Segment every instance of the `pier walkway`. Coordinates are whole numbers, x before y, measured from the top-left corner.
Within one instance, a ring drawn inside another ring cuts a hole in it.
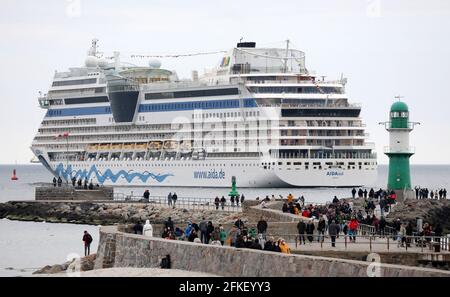
[[[241,203],[237,204],[231,204],[229,200],[222,206],[222,204],[218,204],[218,209],[213,198],[184,197],[178,197],[178,198],[175,204],[175,208],[185,208],[191,210],[213,210],[229,212],[241,212],[242,208]],[[114,193],[114,202],[119,202],[148,203],[156,205],[163,207],[169,208],[173,207],[173,204],[169,204],[167,196],[150,196],[147,202],[142,196],[125,195],[121,193]]]

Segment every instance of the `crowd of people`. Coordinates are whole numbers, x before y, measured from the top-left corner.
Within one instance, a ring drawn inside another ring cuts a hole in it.
[[[416,186],[414,189],[415,191],[416,199],[439,199],[439,200],[443,199],[447,199],[447,190],[444,188],[437,190],[434,191],[427,188],[421,188],[420,186]]]
[[[204,218],[197,224],[196,222],[188,222],[186,227],[183,229],[175,225],[170,216],[164,223],[164,227],[160,236],[165,239],[172,240],[180,240],[198,243],[225,246],[230,246],[238,248],[245,248],[263,250],[284,253],[290,253],[290,248],[286,241],[282,238],[277,238],[267,236],[268,222],[261,217],[255,228],[249,228],[239,217],[227,232],[222,224],[214,225],[212,221],[209,221]],[[148,219],[144,225],[139,222],[133,226],[134,234],[142,234],[146,236],[154,236],[153,227]]]
[[[91,190],[95,190],[93,189],[98,188],[101,186],[98,184],[94,185],[93,181],[88,181],[88,179],[78,179],[78,181],[76,177],[71,178],[71,183],[74,188],[78,189]],[[54,177],[52,181],[53,187],[62,187],[63,183],[63,179],[59,176],[58,178]]]

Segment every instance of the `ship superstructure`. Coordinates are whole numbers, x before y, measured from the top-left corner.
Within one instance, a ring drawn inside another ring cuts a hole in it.
[[[67,72],[56,73],[48,93],[39,98],[40,106],[48,110],[32,144],[32,149],[38,159],[56,176],[69,180],[75,178],[102,184],[127,185],[192,186],[228,187],[233,175],[239,187],[278,187],[359,186],[373,183],[377,174],[377,164],[374,144],[368,143],[364,125],[360,116],[361,106],[349,103],[345,90],[346,78],[330,82],[306,69],[304,52],[287,48],[257,48],[254,42],[241,42],[225,54],[217,67],[200,76],[194,71],[191,80],[180,80],[174,71],[163,69],[159,61],[151,60],[148,67],[121,63],[119,53],[112,59],[99,58],[96,39],[94,40],[84,67],[72,68]]]

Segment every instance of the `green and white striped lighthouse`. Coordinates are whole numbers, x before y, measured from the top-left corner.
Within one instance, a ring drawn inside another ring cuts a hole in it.
[[[413,130],[415,125],[419,123],[409,121],[409,110],[407,104],[401,101],[398,101],[391,105],[390,114],[390,121],[381,124],[384,124],[390,136],[390,143],[389,147],[385,147],[384,153],[389,157],[389,171],[387,188],[390,190],[396,190],[405,192],[411,189],[410,164],[410,158],[414,153],[414,149],[410,147],[409,138],[409,133]]]

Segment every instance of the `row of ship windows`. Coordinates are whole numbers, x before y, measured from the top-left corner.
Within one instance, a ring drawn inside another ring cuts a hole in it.
[[[225,164],[194,164],[190,163],[182,164],[169,164],[165,163],[147,164],[135,164],[131,163],[127,166],[136,167],[194,167],[227,167]],[[249,164],[232,164],[228,167],[259,167],[261,166],[265,169],[275,169],[269,165],[262,165],[255,163],[251,163]],[[100,168],[123,167],[123,165],[119,164],[99,164],[95,166]],[[329,169],[334,169],[337,167],[341,169],[346,169],[344,166],[340,166],[328,167],[325,168],[320,165],[318,166],[312,166],[312,169],[318,170]],[[356,169],[358,167],[359,171],[363,169],[363,166],[359,165],[360,166],[347,166],[347,169]],[[308,170],[310,166],[305,166],[304,169]],[[364,165],[364,169],[368,169],[370,168]],[[296,170],[301,169],[297,167]],[[289,170],[292,168],[285,168]],[[277,167],[281,170],[282,168]]]
[[[223,100],[201,101],[170,103],[148,104],[143,104],[139,106],[139,112],[166,111],[178,111],[200,109],[215,109],[236,108],[240,108],[240,100],[235,99],[233,100]],[[252,99],[243,99],[244,107],[256,107],[256,102]]]
[[[277,94],[286,93],[299,93],[314,94],[318,93],[333,94],[344,94],[344,89],[341,87],[321,87],[317,86],[313,87],[287,87],[289,86],[273,87],[262,86],[260,87],[249,87],[250,91],[254,93],[273,93]]]
[[[323,163],[319,162],[313,162],[312,165],[315,166],[320,166],[324,165],[331,166],[345,166],[345,162],[339,162],[335,163],[331,162],[327,162]],[[267,166],[273,166],[277,165],[281,166],[285,163],[281,162],[263,162],[262,165]],[[301,166],[303,162],[286,162],[286,165],[289,166],[293,165],[296,166]],[[376,162],[358,162],[357,166],[358,165],[360,166],[363,165],[376,165]],[[350,162],[349,161],[348,166],[355,166],[357,162]],[[304,162],[305,167],[310,165],[310,163],[308,162]]]
[[[236,117],[240,117],[245,115],[245,117],[253,117],[260,116],[260,112],[258,111],[252,111],[248,112],[234,112],[214,113],[194,113],[192,116],[193,119],[200,118],[206,119],[211,118],[217,118]]]
[[[82,85],[85,84],[94,84],[97,82],[97,78],[92,78],[88,79],[71,80],[55,81],[54,81],[52,85],[53,87],[62,86]]]

